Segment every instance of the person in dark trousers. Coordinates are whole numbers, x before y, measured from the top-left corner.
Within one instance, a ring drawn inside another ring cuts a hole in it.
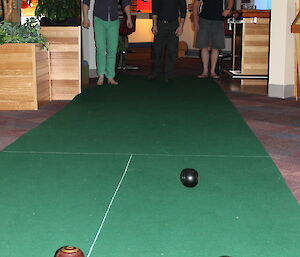
[[[166,83],[173,79],[174,75],[174,67],[175,63],[178,53],[178,48],[179,36],[182,35],[186,14],[186,0],[152,0],[152,16],[153,24],[152,31],[154,35],[153,58],[153,72],[149,75],[149,79],[156,79],[159,73],[161,73],[163,68],[163,60],[164,50],[166,47],[166,58],[165,73],[164,78]]]
[[[193,17],[195,29],[197,33],[196,40],[196,47],[201,49],[201,55],[203,66],[203,72],[196,77],[201,78],[207,78],[209,75],[213,78],[220,78],[216,73],[216,65],[218,60],[219,54],[219,50],[225,48],[224,22],[224,18],[230,15],[234,4],[234,0],[228,0],[225,10],[223,0],[195,0],[193,7]],[[210,63],[210,75],[209,72],[209,61]],[[201,6],[201,12],[199,12]]]

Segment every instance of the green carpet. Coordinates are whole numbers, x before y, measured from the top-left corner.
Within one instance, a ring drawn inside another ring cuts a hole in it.
[[[188,77],[179,77],[171,86],[160,82],[154,84],[143,77],[120,77],[121,86],[89,88],[73,100],[68,106],[45,122],[19,139],[0,153],[0,229],[0,248],[4,257],[52,257],[56,249],[64,245],[74,245],[80,247],[87,255],[90,249],[91,257],[105,256],[110,257],[218,257],[222,256],[241,257],[299,257],[300,208],[271,159],[219,87],[212,80],[200,80]],[[187,188],[181,185],[179,178],[180,171],[188,166],[197,169],[200,175],[200,184],[194,188]]]
[[[272,162],[268,159],[253,160],[253,158],[242,158],[238,159],[228,158],[202,157],[155,157],[135,156],[132,161],[112,210],[96,246],[94,250],[94,256],[105,256],[109,257],[122,256],[126,257],[137,256],[150,257],[154,256],[187,257],[218,257],[222,256],[245,257],[259,256],[270,257],[299,257],[299,239],[300,225],[299,206],[294,200],[281,177]],[[178,172],[186,167],[193,167],[197,169],[200,175],[200,184],[194,188],[187,188],[182,186],[179,180]]]
[[[94,156],[27,154],[0,153],[0,205],[1,209],[0,216],[0,242],[1,256],[10,257],[53,257],[56,250],[60,247],[66,245],[73,245],[80,246],[85,253],[89,249],[106,208],[124,170],[128,157],[124,156]]]
[[[241,118],[237,111],[214,82],[209,80],[202,82],[198,79],[185,77],[178,78],[173,86],[166,86],[162,83],[155,85],[144,78],[145,77],[123,77],[120,87],[91,88],[85,91],[61,112],[28,133],[5,150],[16,151],[71,152],[141,153],[181,154],[258,155],[267,155],[253,134]]]

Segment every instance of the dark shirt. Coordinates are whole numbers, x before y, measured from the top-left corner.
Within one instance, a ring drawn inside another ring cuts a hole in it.
[[[152,3],[152,14],[157,15],[157,19],[160,20],[175,21],[179,18],[177,17],[185,18],[186,16],[186,0],[153,0]]]
[[[206,19],[211,20],[223,20],[224,18],[222,14],[223,12],[223,0],[203,0],[203,3],[202,10],[199,16]]]
[[[95,16],[105,21],[113,21],[118,19],[118,1],[116,0],[95,0],[94,11],[94,16]],[[131,0],[122,0],[122,6],[126,7],[127,6],[131,4]],[[83,0],[83,4],[90,6],[90,0]]]

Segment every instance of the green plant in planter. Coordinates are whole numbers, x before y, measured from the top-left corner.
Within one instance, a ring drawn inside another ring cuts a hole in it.
[[[35,18],[30,18],[22,25],[21,25],[9,22],[5,20],[1,22],[0,23],[0,45],[2,44],[13,43],[39,43],[43,46],[42,47],[47,49],[47,41],[45,37],[40,33],[40,26],[38,20]]]
[[[44,16],[52,21],[61,22],[74,17],[78,17],[80,13],[80,0],[38,0],[38,2],[35,13],[36,17],[40,18]]]

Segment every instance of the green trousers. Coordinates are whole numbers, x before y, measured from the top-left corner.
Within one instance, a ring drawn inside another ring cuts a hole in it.
[[[96,52],[97,70],[98,76],[103,75],[110,79],[114,78],[115,76],[116,56],[118,44],[119,34],[119,19],[112,21],[105,21],[97,17],[94,17],[94,26],[96,46]]]

